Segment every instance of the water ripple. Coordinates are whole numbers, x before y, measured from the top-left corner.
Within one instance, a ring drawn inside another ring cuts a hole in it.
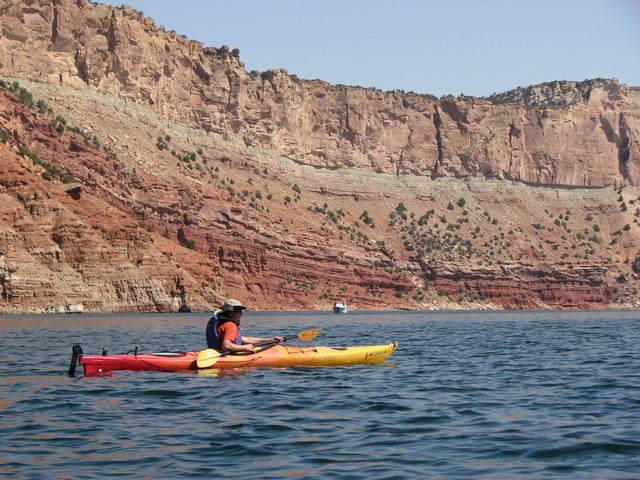
[[[256,314],[246,327],[258,336],[322,326],[325,344],[345,344],[345,337],[370,342],[397,340],[402,345],[389,362],[379,366],[317,369],[266,369],[195,373],[121,372],[94,378],[66,377],[71,343],[81,342],[86,351],[108,349],[117,354],[139,345],[146,351],[177,350],[201,343],[204,316],[153,315],[146,316],[10,317],[0,321],[3,344],[0,359],[0,477],[51,479],[250,477],[271,478],[405,479],[442,478],[636,478],[640,468],[640,352],[640,312],[559,312],[423,313],[351,314],[339,318],[318,314]],[[40,341],[44,327],[49,335],[38,356],[28,360],[15,353]]]

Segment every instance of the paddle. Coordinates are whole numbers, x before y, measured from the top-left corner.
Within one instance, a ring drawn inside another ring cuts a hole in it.
[[[233,352],[219,352],[214,349],[206,349],[199,352],[196,361],[198,368],[207,368],[212,366],[217,362],[220,357],[228,355]],[[315,328],[301,332],[296,338],[303,341],[309,341],[314,339],[320,332],[320,328]],[[271,340],[271,341],[255,344],[254,347],[264,347],[281,343],[276,340]],[[283,341],[285,341],[289,338],[284,337]]]

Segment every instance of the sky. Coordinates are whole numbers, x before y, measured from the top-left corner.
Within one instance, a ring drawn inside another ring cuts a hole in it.
[[[247,71],[263,71],[282,68],[302,79],[320,79],[330,83],[390,90],[401,90],[438,96],[463,94],[480,97],[554,80],[579,81],[596,78],[614,78],[631,86],[640,86],[640,0],[303,0],[129,0],[100,2],[115,5],[127,4],[154,19],[157,25],[202,42],[207,47],[227,46],[237,48]]]

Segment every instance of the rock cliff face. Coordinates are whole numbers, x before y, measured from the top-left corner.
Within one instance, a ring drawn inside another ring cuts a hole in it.
[[[141,13],[129,8],[116,9],[82,0],[3,1],[1,5],[0,70],[6,76],[93,90],[148,106],[167,119],[209,131],[236,135],[249,145],[263,148],[306,164],[321,167],[347,167],[393,174],[464,177],[473,176],[510,179],[541,185],[587,186],[640,185],[640,92],[613,81],[561,82],[518,90],[484,99],[466,98],[433,99],[427,96],[330,85],[321,81],[301,81],[281,70],[250,74],[245,71],[237,50],[204,48],[202,44],[162,30]]]
[[[60,185],[41,178],[43,168],[11,149],[9,145],[0,144],[0,285],[1,289],[0,312],[24,313],[101,311],[108,312],[135,311],[176,311],[185,305],[203,309],[222,299],[213,286],[221,284],[216,264],[165,239],[140,228],[134,220],[103,201],[85,192],[75,199]],[[210,288],[203,288],[203,282],[209,283]]]
[[[237,50],[211,48],[159,28],[140,12],[77,0],[0,0],[0,126],[2,135],[0,171],[0,284],[2,288],[0,311],[139,311],[213,308],[224,296],[239,297],[260,308],[326,308],[338,297],[359,308],[585,308],[637,305],[639,256],[640,91],[611,80],[554,83],[530,87],[482,99],[469,97],[436,99],[430,96],[331,85],[318,80],[302,81],[282,70],[246,73]]]

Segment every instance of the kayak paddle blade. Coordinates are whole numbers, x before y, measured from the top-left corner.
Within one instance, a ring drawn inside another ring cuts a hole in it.
[[[298,339],[305,341],[309,341],[314,339],[320,332],[320,328],[316,328],[302,332],[298,335]]]
[[[213,366],[217,362],[221,355],[221,353],[213,349],[206,349],[199,352],[197,358],[196,363],[199,368],[207,368]]]

